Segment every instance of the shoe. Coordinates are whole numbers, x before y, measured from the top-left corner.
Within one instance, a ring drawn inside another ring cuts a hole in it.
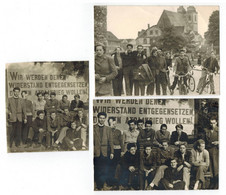
[[[173,95],[174,94],[174,90],[171,90],[170,93],[170,95]]]

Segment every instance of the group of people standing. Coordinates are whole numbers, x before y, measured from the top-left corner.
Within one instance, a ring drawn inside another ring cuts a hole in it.
[[[63,95],[61,100],[57,100],[55,92],[47,93],[37,92],[37,101],[32,101],[28,99],[28,92],[24,91],[20,92],[20,88],[16,87],[13,90],[13,97],[8,98],[7,112],[9,128],[9,147],[12,148],[14,142],[17,149],[22,147],[29,148],[31,147],[38,148],[44,145],[47,149],[60,148],[66,150],[75,150],[86,149],[86,145],[87,129],[88,127],[86,114],[84,112],[85,105],[80,99],[79,93],[75,95],[73,100],[70,102],[67,95]]]
[[[152,128],[152,121],[149,120],[145,122],[142,120],[135,121],[130,119],[128,122],[129,130],[118,130],[115,117],[108,117],[108,127],[105,123],[107,118],[107,113],[101,112],[98,115],[98,123],[94,125],[94,177],[96,190],[140,190],[149,189],[172,190],[205,189],[206,175],[207,171],[210,171],[211,179],[211,184],[210,189],[218,189],[219,151],[219,142],[217,118],[213,116],[208,122],[211,126],[205,130],[205,136],[201,139],[189,141],[188,136],[183,130],[183,125],[179,124],[175,126],[175,130],[171,134],[167,129],[167,124],[162,124],[159,131]]]
[[[137,46],[135,51],[132,44],[128,44],[125,52],[118,46],[112,56],[106,55],[106,47],[102,44],[96,44],[95,49],[95,72],[96,96],[120,96],[125,92],[125,96],[131,96],[134,94],[135,96],[154,95],[167,95],[167,90],[172,95],[178,83],[178,75],[187,75],[193,68],[185,49],[180,50],[179,54],[175,55],[173,70],[176,73],[172,85],[169,77],[169,72],[172,67],[172,62],[173,60],[170,52],[163,53],[162,50],[155,47],[151,50],[149,58],[147,55],[141,44]],[[205,70],[203,70],[197,89],[198,94],[200,89],[203,85],[207,74],[206,69],[212,73],[219,70],[219,66],[215,56],[214,52],[211,52],[211,57],[206,59],[203,64]],[[215,94],[213,76],[211,76],[211,93]],[[187,76],[183,77],[184,83],[187,87]],[[123,89],[123,78],[125,83],[125,89]]]

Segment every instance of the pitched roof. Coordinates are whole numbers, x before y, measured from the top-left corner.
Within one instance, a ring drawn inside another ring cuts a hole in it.
[[[158,22],[158,26],[160,21],[161,20],[165,18],[163,17],[168,17],[169,20],[171,25],[176,26],[185,26],[186,24],[185,16],[183,14],[179,13],[166,10],[164,10],[161,17],[160,18]]]
[[[153,27],[157,27],[158,29],[158,26],[156,25],[154,25],[145,30],[142,29],[142,30],[139,35],[136,39],[137,41],[137,39],[142,37],[146,34],[147,30],[153,28]]]
[[[107,32],[107,40],[110,41],[116,41],[120,42],[120,41],[112,32],[108,31]]]

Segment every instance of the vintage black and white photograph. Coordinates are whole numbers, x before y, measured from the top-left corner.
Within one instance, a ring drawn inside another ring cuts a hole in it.
[[[219,21],[219,6],[185,6],[180,5],[176,6],[94,6],[94,30],[95,52],[95,92],[96,96],[142,96],[165,95],[205,95],[220,94],[220,76]]]
[[[7,140],[8,152],[24,152],[65,151],[88,150],[88,145],[89,125],[88,121],[89,97],[89,66],[88,61],[77,61],[73,62],[40,62],[14,63],[6,64],[6,102]]]
[[[108,100],[98,99],[93,101],[93,105],[94,167],[94,190],[194,190],[218,189],[219,167],[219,99],[110,99]]]

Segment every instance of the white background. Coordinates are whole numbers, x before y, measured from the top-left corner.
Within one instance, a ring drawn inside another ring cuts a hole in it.
[[[93,50],[94,46],[93,41],[93,4],[134,5],[144,4],[155,5],[169,5],[188,4],[186,0],[174,1],[164,1],[160,0],[156,1],[145,0],[139,1],[130,0],[119,1],[73,0],[0,0],[0,82],[1,88],[0,105],[1,103],[0,122],[1,127],[0,134],[0,194],[7,195],[36,195],[81,194],[123,194],[128,193],[133,194],[142,192],[93,192],[93,185],[92,138],[92,129],[90,129],[90,150],[86,152],[64,152],[28,153],[8,154],[6,146],[5,111],[5,63],[14,62],[68,60],[68,61],[79,60],[90,60],[90,126],[92,127],[92,100],[94,96],[94,76]],[[220,190],[216,191],[204,191],[200,192],[188,191],[183,191],[184,194],[226,194],[225,163],[225,157],[226,135],[224,127],[226,126],[225,118],[226,114],[225,109],[226,103],[225,81],[224,77],[225,73],[225,38],[226,30],[224,25],[226,18],[226,5],[224,1],[216,1],[190,0],[189,5],[220,5],[221,33],[221,73],[220,130],[221,153],[220,170]],[[168,193],[170,192],[156,192],[155,190],[154,194]],[[146,191],[145,194],[150,193]]]

